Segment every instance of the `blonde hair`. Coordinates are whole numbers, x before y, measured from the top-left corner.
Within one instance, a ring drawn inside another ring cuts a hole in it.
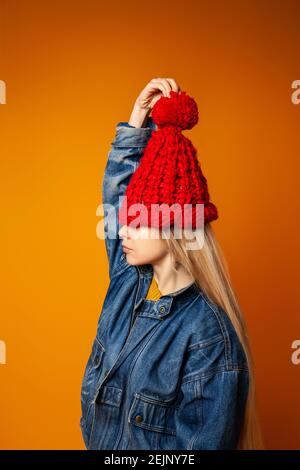
[[[236,331],[245,352],[248,364],[249,372],[249,388],[244,417],[238,444],[237,449],[242,450],[264,449],[264,445],[261,430],[258,419],[257,411],[254,372],[254,363],[250,346],[245,320],[236,295],[232,286],[228,266],[226,260],[212,228],[210,223],[205,223],[203,232],[204,234],[203,244],[201,249],[186,249],[186,243],[192,241],[185,236],[186,230],[180,231],[183,235],[179,238],[174,238],[174,229],[171,227],[166,238],[174,267],[178,263],[182,264],[205,294],[210,299],[224,310],[229,317]]]

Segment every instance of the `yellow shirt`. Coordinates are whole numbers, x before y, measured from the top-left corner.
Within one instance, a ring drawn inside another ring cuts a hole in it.
[[[158,288],[158,286],[154,276],[153,276],[146,298],[146,300],[154,300],[154,301],[158,300],[161,296],[162,295]]]

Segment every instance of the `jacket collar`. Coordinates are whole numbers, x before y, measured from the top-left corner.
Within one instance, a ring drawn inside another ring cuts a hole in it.
[[[163,295],[156,302],[150,301],[145,299],[153,277],[153,268],[151,264],[147,264],[143,265],[139,265],[135,266],[139,274],[139,281],[140,287],[135,308],[138,308],[144,300],[143,309],[154,309],[158,317],[163,317],[169,313],[173,303],[188,303],[198,297],[201,291],[196,282],[194,282],[183,288],[172,293]]]

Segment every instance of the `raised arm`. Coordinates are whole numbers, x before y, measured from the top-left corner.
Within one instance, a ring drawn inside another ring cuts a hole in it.
[[[146,122],[145,127],[135,127],[131,124],[132,120],[128,122],[118,122],[116,129],[116,133],[109,152],[102,185],[102,203],[109,206],[104,206],[105,213],[104,226],[106,234],[105,238],[105,242],[109,265],[109,273],[111,278],[118,268],[122,258],[122,250],[121,241],[118,235],[120,227],[117,217],[120,203],[119,198],[124,195],[127,186],[132,175],[138,166],[145,147],[155,126],[152,118],[148,116]]]
[[[109,152],[102,185],[102,202],[104,206],[104,216],[105,242],[109,265],[109,273],[111,277],[121,269],[123,264],[123,257],[121,241],[118,234],[121,227],[118,220],[118,212],[120,203],[132,175],[135,171],[139,164],[140,159],[151,135],[156,126],[149,114],[157,100],[163,95],[169,96],[172,89],[178,91],[179,88],[174,79],[162,79],[158,78],[150,81],[142,91],[136,100],[128,123],[126,122],[118,122],[116,129],[116,133]]]

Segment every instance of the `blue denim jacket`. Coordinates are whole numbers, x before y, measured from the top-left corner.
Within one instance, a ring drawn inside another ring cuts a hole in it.
[[[155,301],[145,299],[153,276],[152,265],[133,266],[128,264],[122,250],[121,238],[107,238],[105,242],[108,257],[110,282],[99,319],[96,333],[83,377],[81,392],[82,415],[80,419],[81,432],[87,449],[128,449],[163,450],[236,449],[244,413],[249,383],[249,373],[245,354],[230,320],[224,311],[210,300],[195,283]],[[125,122],[119,122],[116,128],[116,134],[109,152],[103,182],[103,203],[118,205],[133,173],[137,167],[151,133],[157,127],[149,116],[145,128],[136,128]]]

